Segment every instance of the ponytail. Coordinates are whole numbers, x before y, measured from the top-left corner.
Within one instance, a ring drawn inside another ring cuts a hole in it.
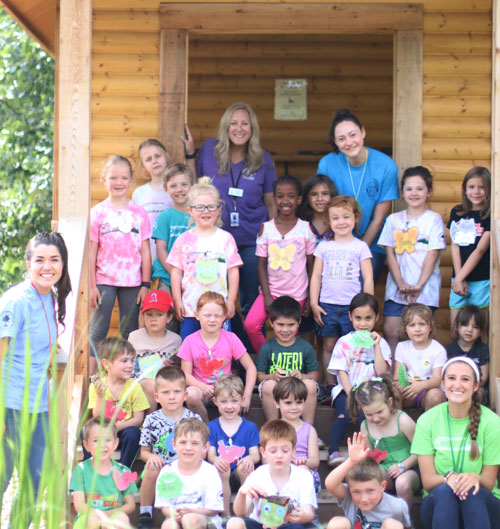
[[[469,410],[469,420],[468,431],[470,435],[471,439],[471,445],[470,452],[469,456],[471,460],[477,459],[479,456],[479,449],[477,443],[477,437],[479,425],[481,417],[481,396],[479,392],[475,392],[472,396],[472,401],[471,406]]]

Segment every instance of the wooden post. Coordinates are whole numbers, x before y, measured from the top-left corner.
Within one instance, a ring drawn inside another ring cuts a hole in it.
[[[91,73],[92,11],[92,0],[59,0],[59,35],[57,60],[58,84],[56,92],[58,148],[57,161],[57,184],[53,192],[57,194],[55,202],[57,208],[56,219],[82,217],[86,220],[89,216],[90,200]],[[65,352],[69,354],[66,381],[66,391],[60,400],[61,441],[63,454],[67,454],[68,438],[69,399],[72,394],[75,375],[75,345],[84,352],[84,360],[76,366],[86,380],[88,376],[88,326],[89,316],[88,293],[88,266],[83,266],[85,271],[81,277],[73,277],[74,289],[73,295],[78,297],[78,311],[72,345]],[[88,230],[84,230],[79,241],[83,248],[88,248]]]
[[[184,125],[187,121],[188,34],[187,30],[177,30],[161,30],[160,37],[160,83],[159,106],[159,134],[160,140],[165,145],[173,160],[178,161],[184,159],[184,149],[183,144],[180,140],[180,136],[184,135]]]
[[[393,100],[394,104],[393,113],[393,158],[400,171],[399,178],[404,170],[409,167],[422,164],[422,119],[423,97],[423,39],[421,30],[396,30],[394,36],[394,59]],[[394,205],[397,210],[404,209],[404,203],[401,199]]]
[[[496,378],[500,376],[500,276],[499,234],[500,206],[500,185],[495,181],[500,169],[500,11],[499,0],[493,0],[492,39],[492,129],[492,137],[491,141],[492,147],[491,172],[492,176],[491,186],[491,227],[494,234],[491,239],[490,293],[490,335],[489,339],[490,355],[490,401],[493,406],[498,400]]]

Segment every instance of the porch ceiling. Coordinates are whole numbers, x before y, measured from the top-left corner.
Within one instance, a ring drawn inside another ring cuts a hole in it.
[[[58,0],[0,0],[0,5],[36,40],[53,56],[55,52],[56,5]]]

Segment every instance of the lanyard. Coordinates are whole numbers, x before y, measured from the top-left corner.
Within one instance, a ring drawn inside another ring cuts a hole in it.
[[[460,451],[456,465],[455,460],[454,451],[451,438],[451,430],[450,415],[447,409],[447,418],[449,438],[449,442],[452,460],[453,469],[455,473],[459,474],[462,473],[465,456],[465,446],[468,434],[466,425],[462,439],[460,445]]]
[[[238,188],[241,177],[243,172],[244,166],[244,164],[243,164],[238,176],[236,183],[235,185],[234,178],[233,170],[233,166],[232,162],[230,168],[230,172],[232,187],[234,188]]]

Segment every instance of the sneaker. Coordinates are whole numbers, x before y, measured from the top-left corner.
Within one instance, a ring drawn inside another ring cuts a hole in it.
[[[137,529],[152,529],[153,527],[153,521],[152,516],[148,513],[141,513],[139,517],[138,522]]]
[[[328,465],[333,468],[339,465],[345,461],[346,459],[340,452],[336,451],[332,453],[331,453],[328,458]]]
[[[319,449],[324,449],[326,446],[325,442],[320,438],[318,436],[318,445]]]

